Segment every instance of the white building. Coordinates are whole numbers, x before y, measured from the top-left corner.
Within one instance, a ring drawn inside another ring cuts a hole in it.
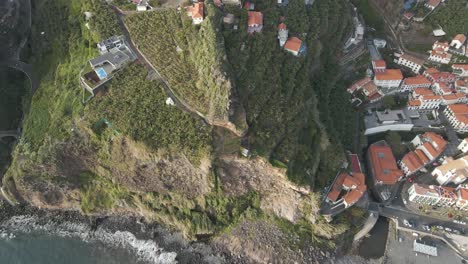
[[[456,48],[454,49],[459,49],[465,44],[466,40],[466,36],[463,34],[457,34],[452,40],[450,44],[450,46]]]
[[[453,91],[449,85],[448,85],[444,82],[435,82],[432,86],[432,88],[435,93],[439,95],[447,95],[452,93]]]
[[[187,15],[191,17],[192,19],[193,24],[199,24],[203,22],[204,18],[204,3],[202,2],[197,2],[199,3],[195,3],[191,6],[187,7]]]
[[[447,158],[442,165],[435,168],[431,174],[434,176],[439,184],[444,185],[451,183],[453,183],[457,185],[463,183],[467,179],[468,175],[468,156],[465,156],[454,161],[452,158]]]
[[[457,148],[463,153],[465,154],[468,153],[468,138],[465,138],[465,139],[461,141],[461,142],[458,146]]]
[[[373,41],[375,47],[378,48],[385,48],[386,44],[386,40],[377,38],[376,37]]]
[[[381,87],[390,88],[399,87],[401,82],[403,78],[403,75],[400,69],[387,69],[383,72],[377,72],[374,77],[374,82],[377,86]]]
[[[417,150],[421,150],[431,163],[433,161],[437,158],[442,154],[447,144],[443,137],[433,132],[425,132],[424,134],[418,135],[414,138],[411,142]]]
[[[285,44],[288,39],[288,31],[287,27],[284,23],[280,23],[278,26],[278,38],[280,47],[284,47]]]
[[[421,204],[436,205],[448,207],[454,205],[457,200],[457,196],[454,188],[444,187],[432,185],[416,184],[415,182],[408,190],[409,197],[409,201]]]
[[[424,63],[424,60],[417,58],[408,54],[404,54],[400,56],[397,62],[399,65],[406,67],[410,69],[415,73],[418,74],[420,71]]]
[[[468,132],[468,105],[466,104],[453,104],[453,105],[446,106],[448,107],[444,110],[444,113],[449,122],[456,131],[460,133],[464,133]]]
[[[437,50],[447,52],[449,50],[450,46],[448,42],[445,42],[435,41],[432,47],[432,50]]]
[[[408,108],[412,110],[429,110],[438,109],[442,102],[442,97],[439,95],[435,95],[432,90],[431,90],[427,88],[415,88],[412,93],[409,94]]]
[[[468,77],[468,64],[453,64],[452,67],[452,73],[460,77]]]
[[[432,50],[428,59],[429,60],[433,62],[444,64],[449,64],[451,60],[452,56],[452,54],[450,54],[444,51],[438,50]]]
[[[405,78],[401,84],[400,88],[400,92],[410,92],[417,88],[427,88],[431,87],[432,83],[432,82],[425,77],[421,75],[417,75],[419,76]]]
[[[426,7],[432,10],[433,10],[437,7],[438,7],[441,1],[442,0],[427,0],[427,2],[423,5]]]

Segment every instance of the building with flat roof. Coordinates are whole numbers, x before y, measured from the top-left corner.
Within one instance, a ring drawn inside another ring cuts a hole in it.
[[[439,184],[444,185],[451,183],[453,183],[457,185],[463,183],[468,177],[468,155],[455,160],[452,158],[448,158],[444,160],[443,164],[435,168],[431,174],[435,177],[435,178]]]
[[[462,140],[460,144],[459,144],[457,148],[463,153],[465,154],[468,153],[468,138],[466,138]]]
[[[367,115],[364,117],[364,121],[366,129],[365,131],[365,135],[369,135],[389,131],[411,131],[414,125],[411,119],[414,116],[419,116],[419,114],[414,111],[407,109],[402,110],[393,110],[377,111]]]
[[[437,247],[425,244],[425,243],[420,242],[416,239],[413,243],[413,251],[424,254],[437,257],[438,256]]]

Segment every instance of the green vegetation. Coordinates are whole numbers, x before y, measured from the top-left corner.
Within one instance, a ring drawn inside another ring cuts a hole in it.
[[[220,15],[218,10],[211,5],[207,5],[207,16],[200,26],[193,26],[191,20],[184,12],[180,13],[171,9],[155,12],[149,12],[128,16],[125,21],[133,38],[140,49],[168,83],[177,96],[196,110],[207,116],[209,120],[216,119],[226,120],[228,114],[230,93],[232,84],[224,72],[228,72],[227,65],[222,63],[225,56],[224,46],[222,37],[215,29],[220,27]]]
[[[82,6],[83,11],[91,12],[92,16],[89,20],[89,25],[92,30],[94,30],[95,36],[94,40],[98,42],[102,40],[110,37],[116,35],[122,35],[123,33],[122,29],[119,27],[117,19],[113,11],[104,1],[98,0],[84,0]],[[82,15],[78,16],[81,17]]]
[[[403,144],[402,143],[402,139],[398,132],[392,131],[391,131],[386,134],[385,139],[388,143],[392,149],[392,151],[396,158],[399,159],[403,157],[403,156],[407,151],[407,147]]]
[[[468,31],[468,18],[465,0],[450,0],[452,1],[447,1],[439,6],[432,14],[428,16],[426,21],[434,28],[440,25],[450,38],[458,34],[462,34]]]
[[[133,65],[118,74],[109,84],[109,92],[104,96],[98,97],[92,100],[86,109],[89,120],[94,123],[103,118],[112,123],[114,128],[138,141],[142,142],[155,149],[165,149],[175,152],[182,150],[185,154],[193,159],[197,159],[207,154],[210,141],[210,129],[199,121],[176,107],[166,105],[165,101],[167,97],[157,82],[146,80],[147,72],[145,68]]]
[[[118,200],[127,199],[129,198],[129,193],[124,188],[120,186],[115,184],[108,180],[98,176],[90,172],[84,172],[80,174],[81,190],[81,208],[83,212],[88,213],[100,210],[107,209],[112,209],[115,205]]]
[[[251,142],[258,153],[269,158],[273,164],[284,164],[289,168],[288,175],[291,180],[297,183],[314,185],[317,178],[322,179],[317,183],[322,184],[334,176],[338,163],[342,156],[340,136],[345,134],[346,144],[351,143],[349,130],[354,126],[353,112],[338,76],[336,74],[339,69],[335,62],[335,52],[339,47],[347,26],[346,22],[349,17],[346,3],[339,1],[318,1],[311,7],[306,7],[302,1],[291,1],[284,15],[274,2],[258,2],[256,7],[264,13],[264,28],[261,34],[248,35],[246,30],[247,14],[246,10],[231,10],[236,16],[240,17],[239,30],[223,30],[228,57],[235,73],[242,101],[247,113]],[[287,17],[285,22],[290,30],[290,35],[300,37],[308,47],[307,56],[297,58],[281,50],[277,40],[277,23],[281,14]],[[331,139],[337,148],[333,152],[330,148],[323,151],[321,145],[326,137],[325,131],[318,122],[324,123],[328,132],[332,134]],[[322,53],[322,45],[328,46]]]
[[[373,0],[351,0],[351,1],[358,9],[358,11],[364,18],[366,25],[375,29],[376,30],[374,34],[378,37],[379,36],[383,36],[384,34],[384,26],[385,24],[382,18],[379,14],[377,10],[373,7],[371,3],[369,3]]]

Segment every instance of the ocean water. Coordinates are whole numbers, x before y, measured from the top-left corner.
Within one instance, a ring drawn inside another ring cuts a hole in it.
[[[16,216],[0,224],[0,264],[98,264],[144,264],[148,263],[155,264],[171,264],[176,263],[177,253],[163,250],[154,240],[137,239],[132,233],[126,231],[117,231],[113,232],[99,227],[95,230],[91,230],[89,226],[84,224],[67,222],[58,223],[51,221],[45,223],[33,216]]]
[[[99,242],[86,242],[80,239],[71,237],[63,237],[56,235],[50,235],[42,233],[32,232],[34,233],[5,233],[0,240],[0,263],[17,264],[107,264],[146,263],[139,259],[127,249],[109,247]]]

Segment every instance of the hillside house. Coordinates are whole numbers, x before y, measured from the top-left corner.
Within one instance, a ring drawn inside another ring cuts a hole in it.
[[[347,88],[347,92],[351,94],[353,94],[355,92],[360,90],[363,86],[372,81],[370,77],[366,77],[357,81]]]
[[[432,89],[436,94],[441,95],[448,95],[453,93],[453,89],[447,84],[443,82],[435,82],[432,87]]]
[[[365,193],[367,189],[365,182],[365,175],[361,173],[354,173],[351,175],[347,173],[340,173],[337,177],[326,198],[326,202],[333,204],[344,204],[344,207],[347,208],[353,205],[360,200],[360,199]]]
[[[429,60],[433,62],[444,64],[449,64],[452,58],[452,54],[450,54],[440,49],[435,49],[437,50],[432,50],[428,59]]]
[[[305,46],[302,41],[299,38],[295,37],[290,37],[286,42],[283,49],[291,53],[295,56],[299,56],[305,52]]]
[[[255,33],[259,33],[262,31],[263,27],[263,15],[261,12],[253,11],[248,11],[248,33],[252,34]]]
[[[424,60],[415,57],[405,53],[406,54],[402,54],[398,59],[397,64],[408,68],[412,70],[411,71],[417,74],[419,74],[420,71],[424,63]]]
[[[427,157],[422,150],[418,149],[415,150],[408,153],[404,156],[400,162],[400,166],[405,175],[408,176],[413,174],[417,172],[426,166],[430,161]]]
[[[465,78],[455,81],[454,86],[455,90],[460,93],[467,95],[468,95],[468,77],[465,77]]]
[[[430,9],[431,10],[433,10],[439,6],[441,2],[441,0],[427,0],[427,2],[423,5],[426,7]]]
[[[450,44],[450,47],[452,47],[456,49],[459,49],[465,44],[466,40],[466,36],[463,34],[457,34],[452,40]]]
[[[438,158],[443,152],[447,144],[443,137],[433,132],[425,132],[424,134],[418,135],[414,138],[411,142],[415,148],[421,150],[429,160],[431,162]]]
[[[199,3],[194,3],[193,5],[186,8],[187,14],[188,16],[192,18],[192,23],[195,24],[199,24],[203,22],[204,18],[204,3],[202,2],[197,2]]]
[[[282,23],[281,22],[278,26],[278,38],[280,47],[284,47],[285,44],[288,39],[288,30],[286,24]]]

